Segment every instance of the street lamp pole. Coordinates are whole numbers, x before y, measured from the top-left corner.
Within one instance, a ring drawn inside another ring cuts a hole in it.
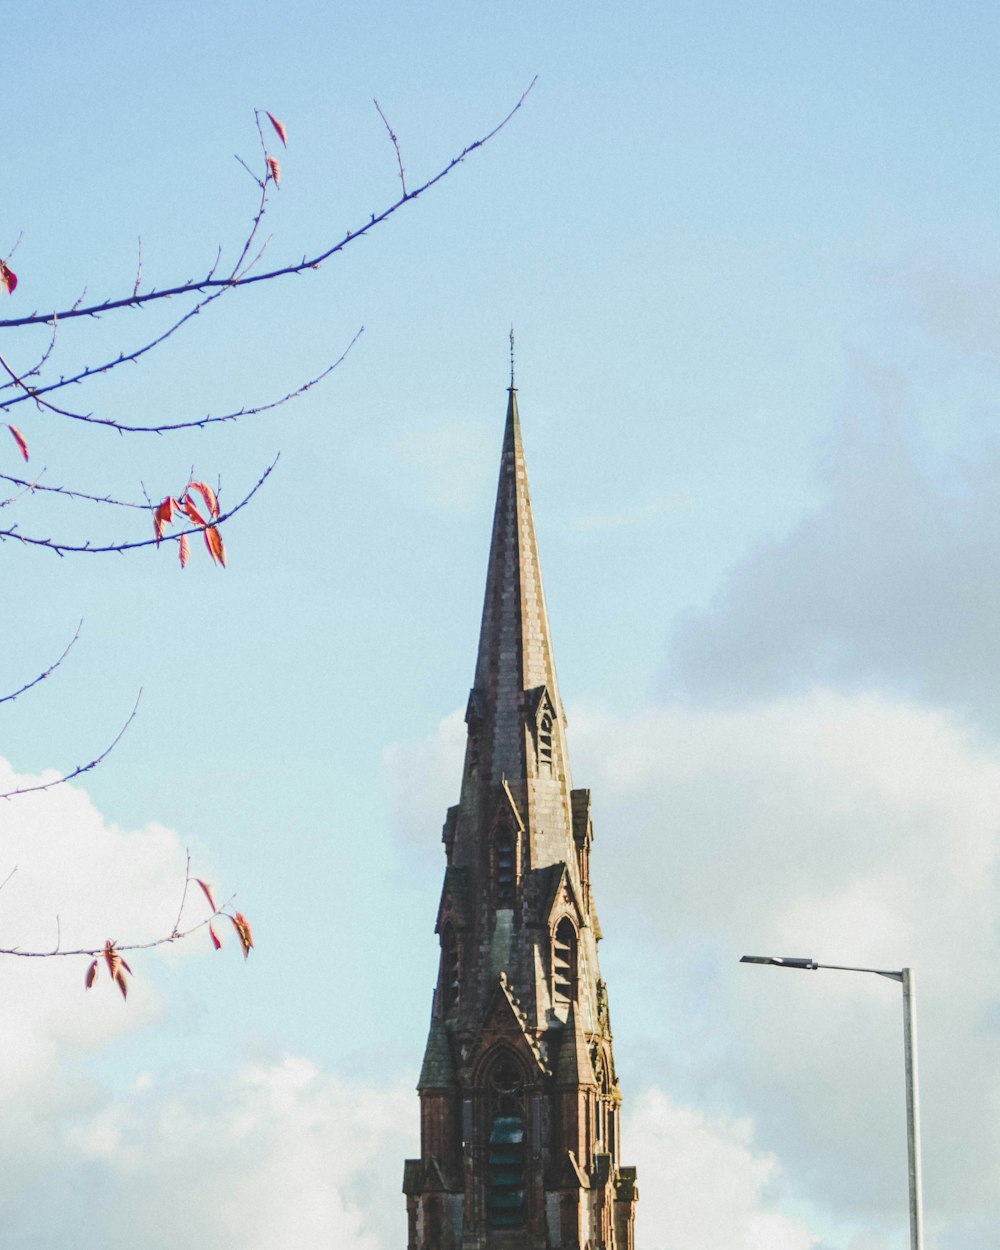
[[[897,971],[818,963],[812,959],[783,957],[743,956],[740,962],[771,965],[804,970],[838,970],[870,973],[900,982],[903,992],[904,1040],[910,1231],[910,1250],[923,1250],[923,1226],[916,1031],[916,1000],[914,971],[909,967]]]

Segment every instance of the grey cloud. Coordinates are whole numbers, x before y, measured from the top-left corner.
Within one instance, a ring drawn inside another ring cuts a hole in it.
[[[823,469],[825,500],[783,537],[749,551],[734,567],[716,600],[706,611],[690,612],[679,620],[670,637],[664,684],[671,693],[724,705],[831,684],[855,688],[885,688],[944,706],[958,707],[992,728],[1000,728],[1000,694],[994,677],[1000,670],[1000,456],[997,446],[985,447],[973,461],[934,458],[902,416],[906,399],[895,376],[859,362],[868,403],[875,410],[847,420],[830,449]]]
[[[910,316],[937,341],[963,355],[1000,361],[1000,276],[994,273],[972,273],[943,258],[924,257],[912,259],[892,269],[883,270],[875,275],[881,285],[903,297]]]

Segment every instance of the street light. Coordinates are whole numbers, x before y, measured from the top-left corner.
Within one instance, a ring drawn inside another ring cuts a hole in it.
[[[802,970],[816,970],[821,969],[863,972],[881,976],[901,983],[903,991],[904,1041],[909,1194],[910,1238],[911,1250],[923,1250],[923,1230],[921,1170],[917,1074],[915,978],[912,969],[891,970],[822,964],[808,958],[799,958],[744,955],[739,962],[771,965]]]

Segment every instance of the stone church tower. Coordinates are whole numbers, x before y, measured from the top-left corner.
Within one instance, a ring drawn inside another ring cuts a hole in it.
[[[459,803],[448,810],[442,833],[447,862],[436,927],[442,951],[428,1039],[419,1079],[422,1157],[406,1161],[403,1182],[408,1214],[408,1250],[634,1250],[635,1169],[619,1165],[619,1112],[621,1096],[614,1064],[607,992],[598,967],[599,924],[591,887],[589,864],[592,831],[589,790],[573,788],[544,596],[518,415],[517,394],[511,382],[475,677],[466,712],[468,734]]]

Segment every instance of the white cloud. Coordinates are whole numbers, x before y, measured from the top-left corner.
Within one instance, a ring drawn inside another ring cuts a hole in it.
[[[749,1121],[731,1121],[676,1104],[662,1089],[649,1088],[625,1105],[623,1131],[629,1159],[636,1160],[641,1198],[637,1207],[636,1243],[644,1250],[808,1250],[818,1247],[818,1238],[802,1222],[783,1215],[775,1208],[780,1194],[780,1171],[775,1157],[754,1151]]]
[[[144,1068],[112,1087],[87,1060],[111,1052],[119,1038],[163,1021],[153,953],[134,957],[135,974],[126,1005],[105,977],[91,993],[83,991],[86,958],[28,959],[0,958],[0,992],[4,1006],[0,1099],[5,1128],[0,1143],[0,1221],[9,1250],[71,1244],[75,1250],[165,1250],[180,1245],[235,1250],[259,1245],[271,1250],[322,1244],[345,1250],[383,1250],[405,1235],[405,1209],[400,1187],[403,1159],[413,1152],[419,1123],[412,1086],[380,1088],[331,1076],[303,1057],[258,1061],[221,1075],[199,1070],[197,1050],[180,1066]],[[4,805],[0,841],[4,872],[19,868],[0,894],[1,944],[44,949],[54,946],[58,912],[64,947],[100,943],[107,936],[142,941],[170,930],[178,911],[186,854],[177,835],[157,823],[129,832],[107,823],[81,788],[66,785]],[[0,760],[0,787],[31,783]],[[168,948],[171,959],[207,951],[207,941]],[[194,913],[205,907],[199,896],[190,901]]]
[[[87,1109],[63,1107],[49,1135],[47,1158],[3,1200],[4,1246],[17,1250],[43,1245],[71,1245],[77,1250],[170,1250],[177,1246],[213,1246],[220,1250],[258,1246],[273,1250],[297,1250],[303,1246],[335,1246],[340,1250],[389,1250],[405,1232],[405,1206],[400,1187],[403,1158],[414,1150],[413,1088],[380,1088],[339,1080],[302,1057],[285,1056],[277,1060],[244,1065],[224,1078],[189,1072],[184,1085],[159,1089],[154,1082]]]
[[[146,941],[170,932],[177,916],[185,872],[185,850],[176,834],[155,822],[138,831],[126,831],[106,822],[80,787],[61,784],[50,791],[24,795],[4,804],[0,829],[0,875],[12,874],[0,894],[0,946],[30,951],[73,950],[101,945],[108,937],[121,943]],[[158,997],[149,977],[135,976],[126,1009],[102,969],[97,986],[88,994],[83,988],[87,957],[27,958],[7,956],[0,959],[0,993],[5,1004],[4,1062],[0,1069],[0,1105],[23,1102],[28,1088],[49,1085],[64,1056],[105,1045],[126,1031],[147,1024],[158,1012]],[[54,772],[35,778],[16,775],[7,762],[0,759],[0,789],[54,779]],[[138,972],[147,956],[132,961]],[[181,945],[172,957],[186,953]]]
[[[993,1062],[998,1034],[997,983],[989,970],[1000,964],[1000,753],[939,712],[878,696],[819,691],[731,712],[670,706],[627,717],[576,710],[571,746],[577,779],[593,787],[597,828],[594,883],[615,965],[612,993],[648,1015],[645,1071],[693,1104],[743,1110],[754,1122],[757,1143],[781,1159],[792,1192],[833,1218],[890,1229],[905,1221],[905,1174],[899,986],[883,980],[838,973],[793,973],[738,965],[742,953],[807,955],[829,963],[918,969],[927,1208],[942,1227],[941,1247],[977,1246],[972,1226],[1000,1220],[1000,1184],[988,1169],[969,1169],[968,1159],[989,1157],[1000,1126],[1000,1077]],[[642,967],[631,968],[627,950],[642,949]]]
[[[131,832],[107,823],[82,788],[61,784],[50,791],[24,795],[4,804],[0,817],[0,875],[12,874],[0,894],[0,946],[30,951],[69,950],[100,945],[109,937],[122,943],[148,940],[170,932],[177,916],[185,872],[185,850],[176,834],[156,823]],[[0,998],[4,1005],[0,1102],[6,1128],[0,1146],[0,1207],[32,1189],[60,1151],[60,1136],[69,1122],[100,1107],[104,1094],[84,1069],[88,1057],[108,1048],[128,1032],[136,1033],[160,1017],[161,1003],[151,972],[159,956],[147,953],[129,957],[135,973],[126,1005],[102,968],[97,985],[90,993],[83,990],[88,957],[67,955],[53,958],[0,957]],[[36,777],[18,776],[6,761],[0,759],[0,790],[54,779],[55,772]],[[204,948],[184,942],[168,956],[180,959]]]
[[[270,1250],[297,1250],[303,1246],[335,1245],[340,1250],[381,1250],[405,1235],[405,1207],[400,1188],[403,1158],[412,1149],[415,1130],[413,1089],[362,1087],[333,1077],[301,1057],[286,1056],[276,1062],[250,1064],[220,1081],[196,1077],[184,1089],[146,1090],[134,1098],[116,1102],[65,1136],[65,1154],[81,1170],[99,1171],[118,1197],[100,1212],[100,1222],[89,1245],[107,1250],[132,1250],[140,1226],[144,1250],[166,1250],[174,1246],[266,1247]]]
[[[417,858],[426,869],[441,869],[444,861],[440,845],[427,832],[442,825],[448,808],[457,801],[466,739],[464,708],[459,708],[445,716],[431,735],[388,745],[383,752],[383,774],[389,793],[394,824],[408,859]]]

